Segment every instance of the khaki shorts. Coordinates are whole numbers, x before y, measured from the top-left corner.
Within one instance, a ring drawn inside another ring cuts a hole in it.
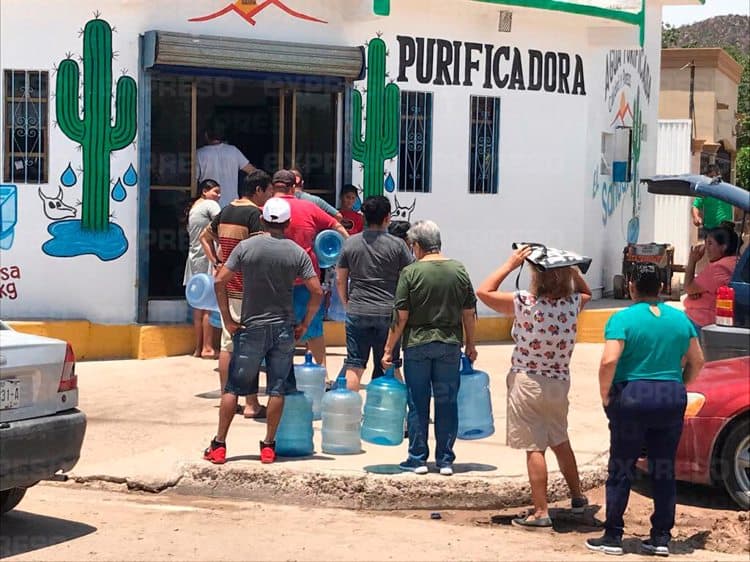
[[[240,322],[242,309],[242,299],[229,298],[229,309],[232,319],[236,322]],[[224,325],[223,318],[222,320],[221,351],[233,352],[233,342],[231,334],[227,330]]]
[[[542,375],[511,371],[507,378],[507,422],[506,441],[508,446],[515,449],[524,449],[528,451],[543,451],[547,448],[556,446],[568,440],[567,428],[569,380],[553,379]]]

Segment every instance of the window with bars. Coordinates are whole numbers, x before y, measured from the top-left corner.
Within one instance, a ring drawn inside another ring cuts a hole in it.
[[[4,137],[3,172],[4,181],[10,183],[46,183],[48,175],[48,116],[49,106],[48,71],[5,70],[3,75],[4,83],[4,116],[3,133]]]
[[[432,110],[432,93],[401,91],[400,147],[399,159],[398,191],[409,192],[429,193],[431,189]]]
[[[470,124],[469,185],[469,193],[497,194],[498,190],[499,161],[500,113],[500,97],[471,96],[470,103]]]

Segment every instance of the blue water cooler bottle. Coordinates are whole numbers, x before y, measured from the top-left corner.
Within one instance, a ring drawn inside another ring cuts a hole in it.
[[[366,399],[361,434],[362,439],[368,442],[379,445],[395,446],[400,444],[403,440],[404,432],[404,421],[406,413],[407,393],[406,386],[394,377],[394,368],[392,367],[386,371],[385,375],[372,380],[367,387]]]
[[[457,398],[458,406],[458,432],[457,437],[460,439],[469,440],[485,438],[493,434],[495,430],[492,409],[488,374],[483,371],[475,370],[467,356],[462,354],[461,359],[460,386]]]
[[[312,403],[313,420],[321,420],[321,403],[325,390],[325,383],[327,376],[327,372],[325,367],[315,363],[311,352],[306,352],[304,363],[295,365],[294,367],[297,390],[302,391]]]
[[[362,414],[362,399],[359,393],[347,389],[345,376],[343,370],[336,380],[334,388],[325,394],[322,400],[322,452],[330,454],[355,454],[361,451],[360,429]]]
[[[195,309],[215,311],[219,311],[214,288],[214,277],[204,273],[200,273],[192,276],[188,281],[185,288],[186,299],[189,305]]]
[[[344,239],[340,233],[331,229],[319,232],[314,241],[314,250],[318,260],[319,267],[323,269],[335,266],[339,256],[343,247]]]
[[[297,391],[287,395],[286,394],[282,416],[276,434],[276,446],[275,450],[278,456],[285,457],[298,457],[312,455],[314,451],[313,438],[313,424],[312,404],[303,392]]]

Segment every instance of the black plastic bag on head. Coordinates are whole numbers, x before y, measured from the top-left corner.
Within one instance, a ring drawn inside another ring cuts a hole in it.
[[[517,243],[515,242],[511,245],[514,250],[522,246],[530,246],[533,252],[525,259],[538,269],[542,271],[563,267],[577,266],[584,275],[588,270],[593,259],[570,251],[551,248],[539,243],[529,242],[523,242]]]

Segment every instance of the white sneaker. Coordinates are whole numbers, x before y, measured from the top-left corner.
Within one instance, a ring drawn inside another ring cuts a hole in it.
[[[439,473],[444,476],[452,476],[454,473],[452,466],[445,466],[440,468]]]

